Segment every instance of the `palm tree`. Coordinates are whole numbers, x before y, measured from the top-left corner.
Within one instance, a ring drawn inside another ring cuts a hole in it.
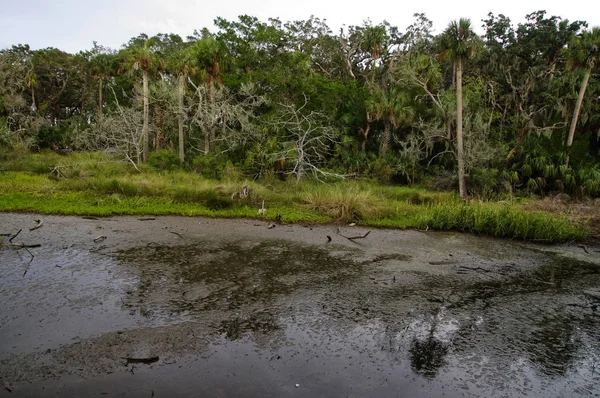
[[[93,78],[98,80],[98,120],[101,120],[103,116],[103,81],[110,79],[111,61],[111,57],[107,54],[100,53],[91,58],[90,63],[90,73]]]
[[[178,130],[179,156],[180,164],[183,164],[185,159],[184,150],[184,143],[185,139],[184,130],[184,98],[187,76],[194,73],[195,70],[193,66],[194,61],[190,50],[181,48],[180,51],[173,53],[169,60],[169,69],[175,73],[178,79]]]
[[[464,199],[467,195],[464,160],[463,127],[462,114],[463,109],[462,98],[462,82],[463,60],[472,57],[474,53],[474,40],[476,36],[472,30],[470,20],[462,18],[458,21],[452,21],[442,35],[442,44],[443,48],[442,57],[454,61],[454,65],[456,74],[456,100],[457,104],[456,125],[457,151],[458,174],[459,184],[459,196]]]
[[[28,71],[28,72],[25,77],[25,82],[27,87],[30,88],[31,92],[31,100],[32,102],[31,109],[34,113],[36,111],[35,96],[35,88],[39,85],[36,74],[32,66],[32,70]]]
[[[395,85],[387,89],[377,88],[374,93],[371,99],[367,104],[368,114],[372,115],[373,120],[379,120],[384,122],[384,131],[381,139],[379,153],[382,157],[386,155],[388,150],[392,131],[398,128],[402,122],[408,122],[414,115],[414,109],[410,104],[409,99],[404,91],[400,91]]]
[[[157,69],[160,65],[158,55],[152,48],[153,38],[149,39],[143,36],[138,40],[133,40],[129,48],[125,49],[125,59],[123,68],[132,72],[142,70],[143,86],[143,125],[142,129],[143,149],[143,161],[147,163],[149,152],[149,73]]]
[[[219,43],[212,37],[207,37],[197,41],[190,51],[192,52],[195,63],[199,70],[205,70],[207,77],[206,83],[208,92],[209,105],[212,109],[214,106],[214,89],[215,81],[221,82],[221,77],[220,72],[223,55],[223,50]],[[215,130],[211,128],[211,131],[205,133],[205,153],[210,153],[211,145],[215,138]]]
[[[569,47],[567,52],[570,63],[576,67],[585,67],[585,70],[583,79],[575,106],[567,140],[567,157],[566,164],[568,167],[570,154],[576,127],[587,86],[593,69],[600,54],[600,27],[595,27],[590,31],[585,31],[574,38]]]

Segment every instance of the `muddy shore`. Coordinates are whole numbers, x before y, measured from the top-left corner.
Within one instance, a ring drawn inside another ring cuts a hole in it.
[[[117,217],[94,219],[79,217],[0,213],[0,231],[7,246],[0,247],[0,396],[423,396],[598,396],[600,389],[600,247],[572,244],[549,246],[451,233],[367,229],[359,226],[270,225],[268,221],[170,217]]]

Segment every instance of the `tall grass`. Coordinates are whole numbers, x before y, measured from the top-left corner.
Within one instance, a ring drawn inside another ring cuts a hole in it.
[[[358,185],[337,184],[331,187],[329,186],[321,186],[317,187],[311,192],[305,194],[304,204],[308,208],[327,215],[335,220],[348,222],[380,217],[384,213],[385,209],[381,201],[371,191],[362,189]]]
[[[133,214],[161,214],[202,215],[224,217],[249,217],[273,219],[277,213],[281,214],[284,222],[358,222],[364,225],[394,228],[414,228],[440,230],[457,230],[492,236],[551,242],[582,238],[587,230],[580,225],[571,223],[567,219],[528,211],[516,203],[503,204],[484,202],[470,204],[462,202],[455,193],[428,191],[420,188],[376,185],[358,181],[324,185],[309,181],[297,182],[263,182],[234,180],[222,181],[207,179],[196,173],[177,170],[156,171],[142,164],[140,173],[129,164],[98,154],[75,154],[64,157],[53,153],[29,155],[0,155],[0,211],[35,211],[44,213],[90,215]],[[258,214],[264,200],[267,214]],[[60,164],[61,173],[51,173]]]
[[[422,216],[420,228],[430,228],[438,230],[457,230],[498,237],[508,237],[526,240],[541,241],[550,243],[571,240],[577,240],[583,238],[586,233],[586,228],[581,225],[574,225],[565,217],[555,217],[545,214],[528,212],[512,204],[478,203],[479,204],[437,205],[432,207]]]

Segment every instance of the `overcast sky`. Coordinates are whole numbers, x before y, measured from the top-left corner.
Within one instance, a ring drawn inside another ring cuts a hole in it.
[[[327,20],[328,25],[336,32],[343,25],[359,25],[369,17],[374,24],[386,20],[402,31],[414,21],[413,13],[424,13],[433,22],[436,34],[443,31],[449,21],[463,17],[470,18],[477,32],[482,33],[481,22],[489,12],[506,15],[515,23],[522,22],[525,15],[537,10],[546,10],[549,15],[557,15],[568,20],[585,20],[592,26],[600,26],[600,0],[589,0],[576,2],[549,0],[460,1],[456,2],[449,0],[402,1],[364,0],[300,0],[296,1],[256,0],[203,1],[193,0],[105,0],[89,2],[82,0],[30,0],[26,1],[0,0],[0,48],[5,48],[17,43],[28,44],[33,48],[55,47],[72,53],[91,48],[93,41],[116,49],[140,33],[151,35],[158,33],[177,33],[184,38],[195,30],[206,27],[215,32],[214,19],[219,16],[229,20],[236,20],[239,15],[253,15],[266,22],[269,17],[278,17],[283,21],[308,19],[311,15]]]

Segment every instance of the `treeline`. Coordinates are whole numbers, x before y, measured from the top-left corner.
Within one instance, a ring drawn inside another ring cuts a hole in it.
[[[158,168],[188,167],[211,177],[218,177],[229,167],[252,177],[293,174],[297,179],[309,174],[321,179],[356,177],[374,178],[384,183],[412,184],[426,180],[439,188],[458,188],[461,195],[520,191],[537,194],[563,192],[577,196],[600,196],[600,83],[598,76],[600,29],[581,21],[569,21],[540,11],[527,15],[524,23],[515,25],[506,16],[489,14],[483,22],[484,36],[477,36],[469,19],[452,22],[440,35],[432,34],[432,21],[417,13],[413,24],[402,30],[387,23],[374,24],[369,21],[334,32],[319,18],[284,23],[275,18],[264,22],[246,15],[233,22],[217,17],[214,30],[203,29],[184,39],[174,34],[138,35],[117,51],[94,43],[93,49],[73,55],[54,48],[32,50],[24,44],[0,51],[0,148],[107,151],[136,165],[145,161]]]

